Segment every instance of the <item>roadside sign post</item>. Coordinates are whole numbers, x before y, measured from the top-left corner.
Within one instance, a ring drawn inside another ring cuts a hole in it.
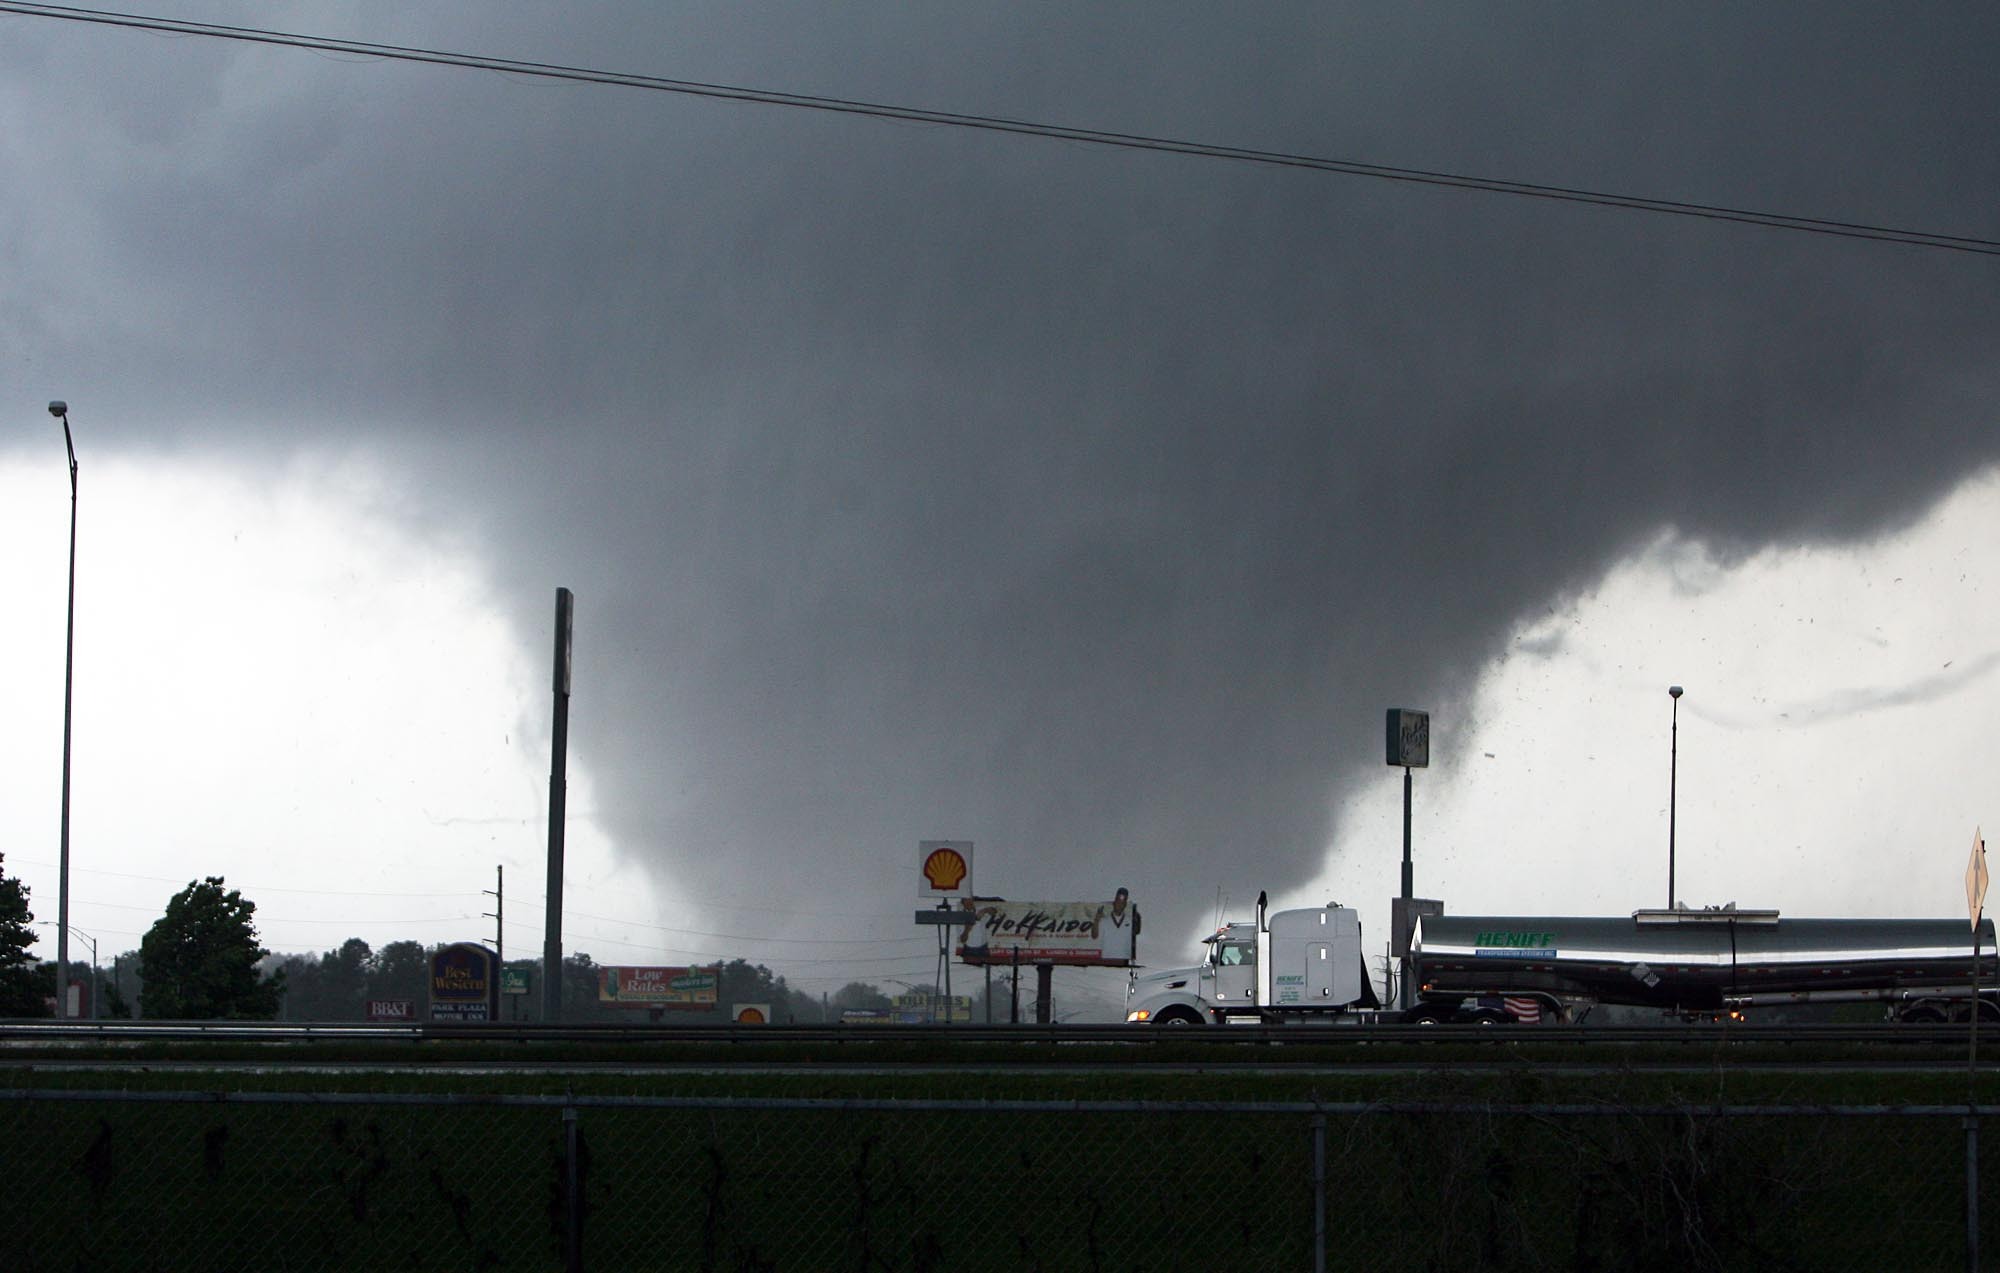
[[[1989,881],[1983,837],[1977,828],[1965,875],[1965,883],[1973,942],[1971,1024],[1970,1064],[1975,1065],[1980,1011],[1980,962],[1981,940],[1980,927],[1984,898]]]
[[[1429,736],[1429,713],[1410,709],[1388,709],[1386,716],[1386,761],[1391,766],[1404,768],[1403,797],[1403,851],[1401,869],[1401,902],[1407,907],[1414,899],[1412,851],[1413,768],[1428,766]],[[1410,979],[1406,974],[1400,980],[1399,1006],[1408,1009],[1414,1002]]]
[[[1983,838],[1977,828],[1965,874],[1965,881],[1973,941],[1972,992],[1969,1014],[1968,1108],[1964,1123],[1966,1138],[1966,1184],[1967,1266],[1971,1273],[1977,1273],[1980,1266],[1979,1245],[1978,1134],[1976,1054],[1981,1012],[1980,987],[1980,925],[1984,898],[1989,881]]]

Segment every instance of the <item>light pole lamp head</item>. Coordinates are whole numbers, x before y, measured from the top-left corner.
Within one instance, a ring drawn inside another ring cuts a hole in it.
[[[67,403],[62,400],[53,400],[48,403],[49,413],[54,417],[61,419],[66,419],[67,411]]]
[[[1678,685],[1671,685],[1668,690],[1669,696],[1677,700],[1683,693],[1683,687]]]

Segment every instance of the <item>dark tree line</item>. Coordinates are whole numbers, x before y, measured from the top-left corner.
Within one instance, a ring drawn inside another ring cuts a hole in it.
[[[191,883],[169,901],[164,915],[146,933],[139,951],[113,957],[112,969],[100,969],[97,983],[91,987],[99,1016],[115,1017],[132,1015],[124,974],[127,961],[143,971],[132,982],[141,1014],[156,1019],[259,1019],[274,1016],[284,993],[283,975],[266,973],[257,966],[268,953],[258,943],[254,926],[255,905],[215,876]],[[69,977],[59,979],[53,962],[36,963],[27,952],[34,939],[26,885],[0,871],[0,1016],[27,1017],[52,1015],[56,1007],[59,980],[90,980],[89,966],[71,960]]]
[[[427,1003],[430,959],[438,947],[401,939],[376,950],[358,937],[320,954],[273,954],[261,945],[254,924],[256,905],[217,876],[191,882],[168,902],[164,915],[146,932],[139,950],[114,957],[96,987],[100,1017],[140,1016],[160,1020],[284,1019],[298,1021],[360,1021],[371,1000],[407,1000],[420,1019]],[[717,1002],[714,1009],[653,1011],[603,1002],[598,994],[603,970],[587,953],[572,953],[563,962],[562,1013],[565,1021],[720,1023],[740,1004],[765,1004],[776,1022],[837,1021],[845,1010],[887,1010],[891,996],[877,986],[855,981],[824,997],[796,989],[766,966],[738,958],[721,962]],[[0,1017],[46,1016],[52,1013],[57,979],[52,961],[37,963],[28,952],[34,941],[28,889],[19,879],[6,876],[0,856]],[[500,996],[500,1015],[507,1020],[537,1021],[542,1016],[541,963],[533,960],[508,960],[506,969],[523,975],[530,993]],[[88,966],[72,963],[72,977],[88,977]]]
[[[368,1000],[408,1000],[421,1006],[427,996],[430,949],[414,940],[393,941],[375,951],[363,939],[351,938],[316,958],[309,955],[284,955],[269,961],[285,977],[286,989],[281,1015],[288,1020],[356,1021],[364,1019]]]
[[[47,992],[43,990],[34,960],[27,950],[34,940],[28,890],[21,880],[4,875],[4,856],[0,856],[0,1017],[23,1017],[48,1015],[47,995],[53,993],[53,976]]]

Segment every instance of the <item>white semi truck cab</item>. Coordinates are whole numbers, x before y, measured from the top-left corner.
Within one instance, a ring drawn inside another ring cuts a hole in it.
[[[1134,974],[1127,987],[1127,1022],[1166,1025],[1298,1020],[1373,1019],[1381,1004],[1364,965],[1361,927],[1357,911],[1336,905],[1266,914],[1267,896],[1259,894],[1256,920],[1225,923],[1203,942],[1207,952],[1200,965]]]

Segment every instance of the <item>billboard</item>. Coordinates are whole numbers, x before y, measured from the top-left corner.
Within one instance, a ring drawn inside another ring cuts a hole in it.
[[[941,994],[906,994],[895,996],[892,1002],[895,1021],[900,1024],[969,1023],[972,1017],[972,999],[962,995],[945,996]]]
[[[966,898],[961,905],[976,918],[966,927],[957,953],[964,962],[974,965],[1045,963],[1069,966],[1129,966],[1136,960],[1136,941],[1142,918],[1123,887],[1107,902],[1009,902],[1002,899]]]
[[[840,1023],[844,1025],[881,1025],[892,1024],[894,1020],[893,1014],[885,1010],[865,1009],[848,1009],[841,1012]]]
[[[372,1022],[410,1022],[416,1019],[415,1005],[412,999],[369,999],[366,1005],[366,1018]]]
[[[1411,768],[1428,767],[1429,735],[1429,713],[1410,709],[1389,709],[1386,714],[1386,760],[1389,765]]]
[[[700,1011],[711,1010],[717,1007],[721,968],[717,965],[706,967],[661,967],[605,966],[600,969],[599,1001],[608,1004],[641,1008],[670,1008]]]
[[[444,1022],[489,1022],[497,1019],[497,983],[494,954],[484,946],[472,943],[456,943],[441,948],[432,955],[430,963],[430,1020]]]

